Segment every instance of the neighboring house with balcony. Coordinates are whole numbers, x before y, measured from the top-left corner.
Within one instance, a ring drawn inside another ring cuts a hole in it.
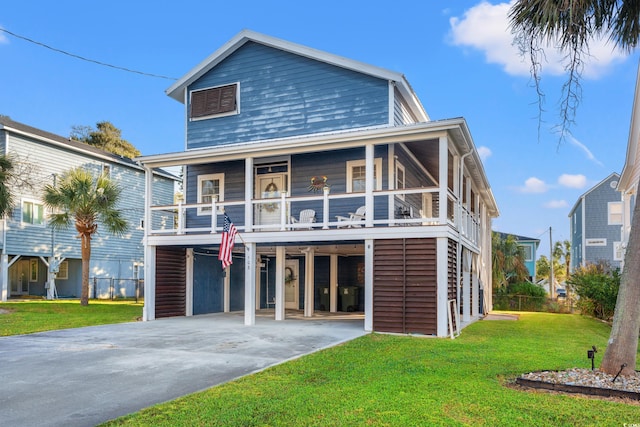
[[[130,159],[109,153],[86,144],[44,131],[0,116],[0,146],[2,153],[12,159],[18,180],[10,188],[15,200],[11,212],[0,221],[0,276],[2,301],[26,296],[79,297],[81,290],[81,246],[73,223],[66,231],[55,231],[47,225],[48,213],[42,203],[42,190],[46,184],[54,184],[66,171],[80,166],[97,174],[106,173],[123,189],[118,207],[129,224],[129,230],[122,238],[112,235],[98,224],[98,233],[93,236],[90,272],[92,289],[90,297],[107,297],[114,293],[118,296],[135,296],[136,281],[143,278],[143,263],[144,259],[143,238],[145,179],[152,179],[154,183],[154,203],[172,204],[176,177],[159,169],[146,178],[143,168]],[[172,221],[174,216],[168,213],[165,218]]]
[[[623,255],[621,236],[623,221],[623,204],[621,196],[617,189],[620,177],[618,173],[612,173],[578,198],[569,214],[570,224],[571,260],[570,270],[574,271],[578,267],[590,264],[606,263],[614,268],[621,266]]]
[[[185,106],[186,150],[137,158],[148,171],[147,200],[153,200],[156,190],[149,173],[157,168],[183,166],[185,200],[177,206],[147,205],[146,223],[158,224],[157,216],[177,208],[176,228],[146,227],[145,298],[144,319],[244,310],[244,323],[254,325],[257,311],[272,312],[275,320],[285,320],[288,310],[300,310],[307,318],[320,310],[364,313],[364,330],[447,336],[456,321],[464,325],[481,317],[480,307],[491,308],[491,292],[479,292],[491,288],[491,222],[499,211],[465,119],[430,120],[404,75],[250,31],[242,31],[167,89],[167,94]],[[223,272],[218,257],[225,211],[238,230],[232,264]]]
[[[524,261],[529,273],[529,281],[536,284],[536,254],[540,243],[540,239],[528,237],[512,234],[513,233],[496,232],[502,240],[506,240],[509,235],[514,237],[518,246],[522,248],[524,255]]]

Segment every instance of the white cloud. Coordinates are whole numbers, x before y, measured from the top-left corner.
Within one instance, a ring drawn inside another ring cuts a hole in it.
[[[585,188],[587,183],[586,176],[579,174],[574,175],[568,174],[562,174],[558,179],[558,184],[564,187],[579,189]]]
[[[547,192],[548,188],[547,184],[543,181],[535,177],[529,177],[525,182],[524,186],[520,187],[519,191],[523,193],[542,193]]]
[[[584,152],[587,158],[597,164],[601,166],[603,166],[602,162],[599,161],[593,154],[589,149],[589,148],[574,137],[572,135],[568,134],[568,138],[567,138],[570,144],[575,146],[577,147]]]
[[[545,208],[554,209],[566,208],[569,206],[567,201],[563,200],[550,200],[543,205]]]
[[[477,150],[478,154],[482,161],[484,161],[492,155],[492,151],[487,147],[483,146],[479,146]]]
[[[530,76],[530,65],[527,59],[522,57],[517,47],[513,43],[513,35],[509,26],[508,12],[516,0],[512,0],[508,3],[493,4],[483,1],[467,10],[461,18],[457,17],[450,18],[451,29],[450,34],[451,41],[455,46],[469,47],[483,52],[487,62],[501,65],[506,73],[513,75]],[[589,78],[596,78],[606,73],[611,66],[623,60],[627,56],[623,51],[613,49],[613,45],[605,40],[592,40],[589,44],[591,58],[585,58],[585,64],[583,76]],[[564,74],[563,59],[566,55],[549,45],[545,50],[545,60],[542,66],[542,74],[560,75]]]

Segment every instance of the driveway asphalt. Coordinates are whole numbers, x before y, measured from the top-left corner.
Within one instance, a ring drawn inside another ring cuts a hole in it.
[[[244,326],[242,313],[233,313],[170,318],[151,321],[70,329],[0,338],[0,426],[92,426],[146,407],[214,386],[266,368],[355,338],[365,334],[362,318],[324,318],[275,320],[271,317],[258,316],[254,326]]]

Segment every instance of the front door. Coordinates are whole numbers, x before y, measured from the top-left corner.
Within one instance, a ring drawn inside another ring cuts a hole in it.
[[[281,210],[279,200],[282,192],[286,190],[286,174],[280,173],[258,175],[256,178],[256,193],[255,197],[258,199],[276,199],[274,202],[268,201],[256,204],[256,211],[255,215],[256,221],[256,225],[263,225],[280,224]]]
[[[298,260],[286,260],[285,265],[285,309],[299,309],[299,264]]]
[[[29,285],[30,263],[28,259],[21,259],[16,262],[10,269],[10,275],[9,279],[11,292],[10,290],[10,295],[28,295],[29,291]]]

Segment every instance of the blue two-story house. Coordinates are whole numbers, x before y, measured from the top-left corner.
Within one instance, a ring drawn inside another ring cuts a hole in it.
[[[616,173],[612,173],[579,197],[569,214],[571,242],[571,272],[579,267],[589,264],[605,263],[614,268],[620,268],[623,260],[624,250],[622,243],[623,237],[624,210],[623,199],[617,188],[620,175]]]
[[[144,248],[143,243],[144,197],[146,179],[153,180],[155,189],[153,203],[172,204],[178,178],[162,170],[156,170],[152,175],[146,176],[144,169],[133,161],[80,142],[14,121],[5,116],[0,116],[0,151],[13,161],[15,178],[6,181],[15,200],[10,213],[0,220],[0,268],[1,300],[38,296],[50,298],[80,296],[82,273],[81,248],[75,227],[56,231],[46,225],[49,213],[42,203],[42,192],[45,185],[53,184],[69,169],[81,167],[93,172],[97,176],[105,172],[122,190],[118,208],[130,227],[125,236],[113,236],[98,224],[98,233],[93,236],[90,269],[90,297],[104,298],[136,296],[138,280],[143,279]],[[173,221],[173,213],[158,214],[157,221]]]
[[[176,206],[147,205],[146,223],[157,224],[156,216],[176,210],[175,227],[146,228],[145,297],[144,319],[244,310],[244,323],[254,325],[258,311],[272,314],[276,320],[284,320],[293,309],[310,318],[316,311],[364,313],[364,330],[442,336],[482,316],[479,307],[490,308],[491,288],[491,221],[499,211],[465,119],[430,120],[404,75],[251,31],[242,31],[167,89],[167,95],[184,104],[185,151],[137,158],[147,171],[147,200],[153,200],[156,191],[150,177],[155,168],[183,166],[186,198]],[[238,230],[232,264],[224,272],[218,259],[225,212]]]

